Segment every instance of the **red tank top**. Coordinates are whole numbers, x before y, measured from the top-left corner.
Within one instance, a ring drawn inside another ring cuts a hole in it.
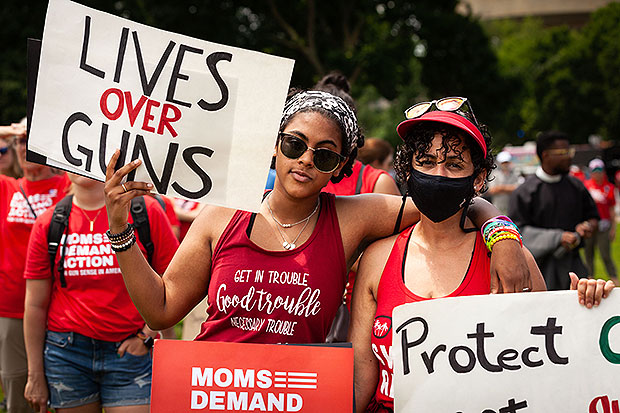
[[[249,212],[237,211],[223,233],[215,249],[212,260],[208,299],[207,317],[196,340],[268,343],[324,343],[341,301],[346,281],[346,266],[343,246],[335,206],[335,195],[322,193],[318,221],[309,239],[292,251],[269,251],[258,246],[249,239],[246,232],[252,216]]]
[[[420,297],[409,290],[404,283],[404,258],[407,252],[408,242],[414,227],[412,226],[400,233],[394,244],[382,274],[377,291],[377,308],[373,325],[371,341],[373,353],[379,361],[380,375],[375,395],[367,411],[382,411],[381,408],[393,410],[393,361],[391,356],[392,350],[392,311],[396,306],[406,303],[429,300],[429,298]],[[469,267],[462,282],[457,289],[446,297],[490,294],[490,259],[487,254],[487,250],[480,233],[478,231]]]
[[[372,193],[379,177],[384,174],[391,177],[387,172],[373,167],[369,165],[365,165],[362,172],[362,163],[356,160],[353,165],[352,169],[352,173],[349,177],[345,177],[339,182],[335,184],[329,181],[322,191],[332,193],[336,195],[353,195],[363,193]],[[360,190],[356,191],[359,179],[362,179]],[[360,173],[361,171],[362,175],[360,178]]]

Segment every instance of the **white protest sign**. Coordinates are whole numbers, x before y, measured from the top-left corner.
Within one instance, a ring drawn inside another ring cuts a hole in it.
[[[99,180],[105,180],[105,167],[117,147],[124,164],[139,157],[143,162],[132,179],[153,183],[157,192],[196,201],[255,211],[259,208],[294,63],[292,60],[204,41],[139,24],[64,0],[50,0],[44,30],[33,115],[29,131],[28,149],[46,156],[49,164]]]
[[[590,309],[580,306],[575,291],[476,296],[450,298],[407,304],[397,307],[393,314],[394,395],[396,412],[471,413],[572,412],[609,413],[618,411],[620,364],[620,291],[616,289],[598,308]]]

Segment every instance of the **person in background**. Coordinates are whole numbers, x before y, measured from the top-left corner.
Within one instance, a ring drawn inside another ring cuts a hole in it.
[[[366,165],[369,165],[375,168],[389,172],[393,169],[394,153],[394,149],[390,143],[383,139],[373,138],[366,138],[364,144],[359,150],[357,159]]]
[[[24,394],[36,412],[45,413],[48,399],[51,407],[60,413],[67,411],[85,413],[100,412],[102,407],[109,413],[145,413],[149,412],[152,361],[149,352],[156,333],[147,328],[127,292],[115,254],[123,249],[124,244],[109,234],[103,187],[104,183],[70,173],[72,183],[68,223],[51,266],[47,240],[55,208],[47,209],[35,222],[28,246],[27,262],[24,276],[27,281],[24,320],[24,332],[28,357],[28,380]],[[144,197],[144,206],[148,215],[150,237],[154,247],[152,258],[153,269],[159,274],[163,273],[178,247],[178,242],[163,211],[153,197]],[[147,254],[138,235],[137,252]]]
[[[365,164],[356,159],[352,166],[352,171],[351,175],[345,177],[337,183],[329,182],[322,191],[340,195],[353,195],[363,193],[380,193],[396,195],[401,195],[394,179],[385,171]],[[346,76],[336,71],[327,74],[314,85],[313,90],[323,91],[339,97],[347,103],[352,110],[356,113],[356,106],[354,101],[350,94],[350,84]],[[366,145],[366,138],[360,149]]]
[[[502,151],[497,155],[495,163],[497,167],[491,174],[491,178],[489,180],[489,190],[488,192],[491,197],[492,202],[502,213],[507,214],[510,195],[518,186],[522,181],[518,175],[514,171],[512,161],[512,155],[506,151]]]
[[[69,182],[65,174],[57,175],[50,168],[26,161],[26,124],[22,123],[0,128],[3,132],[0,139],[5,142],[17,135],[15,143],[18,162],[24,174],[23,178],[17,179],[0,174],[0,292],[0,375],[9,413],[32,412],[24,397],[24,390],[27,379],[27,361],[24,341],[23,324],[25,289],[24,270],[29,236],[36,217],[65,196]]]
[[[581,181],[568,174],[574,152],[570,147],[568,134],[549,130],[538,137],[536,151],[541,164],[534,175],[530,176],[512,193],[509,204],[509,215],[519,227],[523,235],[523,243],[533,254],[544,277],[548,290],[567,290],[571,284],[566,274],[574,271],[580,278],[589,275],[579,255],[579,248],[583,245],[582,240],[591,237],[599,219],[599,215],[594,201]]]
[[[175,210],[173,201],[169,197],[157,194],[150,194],[159,204],[162,209],[165,213],[171,226],[173,232],[176,238],[180,241],[181,227],[180,221],[178,218]]]
[[[15,139],[14,135],[8,135],[8,137],[0,138],[0,175],[5,175],[16,179],[22,177],[23,174],[19,165],[15,148]]]
[[[590,275],[595,276],[594,267],[594,250],[597,245],[608,275],[612,281],[617,284],[618,282],[616,267],[611,256],[611,244],[615,238],[616,226],[614,185],[608,181],[605,171],[605,164],[601,159],[595,158],[589,162],[590,175],[590,179],[584,183],[595,203],[600,216],[598,227],[593,236],[585,241],[585,251],[586,265]]]
[[[198,216],[204,205],[197,202],[178,198],[173,199],[174,210],[178,219],[180,222],[180,230],[179,241],[182,241],[187,233],[194,219]]]
[[[580,166],[574,164],[570,166],[569,171],[569,175],[574,177],[578,179],[582,182],[585,182],[587,178],[586,175]]]

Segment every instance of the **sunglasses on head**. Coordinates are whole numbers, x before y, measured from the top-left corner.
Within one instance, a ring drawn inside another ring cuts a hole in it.
[[[414,105],[407,109],[404,113],[406,119],[412,119],[417,118],[433,110],[453,112],[459,110],[468,114],[471,115],[475,125],[479,125],[473,111],[473,110],[467,98],[463,97],[446,97],[441,99],[428,102],[421,102]]]
[[[338,153],[325,148],[313,148],[308,146],[305,141],[295,135],[283,132],[280,132],[280,150],[288,159],[297,159],[303,155],[307,150],[311,150],[313,153],[313,165],[319,172],[326,173],[330,173],[337,169],[341,162],[345,160],[345,157]]]
[[[9,148],[8,146],[6,147],[4,147],[0,148],[0,156],[3,155],[4,155],[8,152]]]

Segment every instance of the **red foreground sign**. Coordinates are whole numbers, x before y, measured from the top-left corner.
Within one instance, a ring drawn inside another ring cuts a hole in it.
[[[154,349],[151,407],[151,413],[218,412],[322,412],[326,411],[349,412],[353,411],[353,349],[344,347],[308,346],[179,341],[173,340],[157,340]]]

